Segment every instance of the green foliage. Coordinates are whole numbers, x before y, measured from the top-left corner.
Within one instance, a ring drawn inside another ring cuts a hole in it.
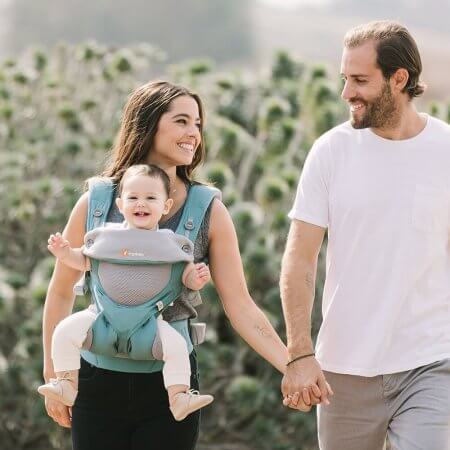
[[[440,105],[435,102],[431,103],[429,108],[430,114],[431,115],[437,117],[439,116],[440,112]]]
[[[189,71],[190,75],[195,76],[206,74],[212,70],[212,65],[211,61],[205,60],[198,60],[189,65]]]
[[[272,78],[275,80],[279,80],[286,79],[295,80],[299,78],[304,70],[304,65],[296,61],[285,51],[278,51],[275,56],[275,60],[272,69]]]
[[[311,78],[312,80],[325,79],[327,78],[327,70],[325,66],[321,65],[316,65],[318,66],[313,67],[311,71]]]
[[[228,165],[223,162],[213,162],[208,164],[207,164],[203,170],[203,172],[206,176],[209,182],[211,182],[214,186],[223,191],[230,185],[234,182],[234,176],[231,170]]]
[[[47,64],[47,57],[45,53],[41,51],[36,51],[34,54],[34,66],[36,70],[40,71],[44,70]]]
[[[253,377],[240,375],[234,378],[226,390],[226,397],[232,407],[232,409],[236,415],[239,415],[243,418],[249,418],[256,414],[263,404],[265,393],[264,387],[259,380]]]
[[[1,416],[0,438],[6,448],[67,449],[69,441],[63,430],[51,426],[35,390],[41,379],[42,364],[41,335],[42,309],[54,262],[45,249],[48,234],[62,229],[71,209],[83,190],[83,180],[100,172],[119,125],[121,109],[129,93],[145,75],[152,63],[161,61],[161,54],[149,46],[108,49],[91,42],[74,47],[62,45],[47,53],[40,50],[26,53],[19,61],[4,62],[0,80],[0,113],[4,120],[0,130],[1,196],[0,256],[4,262],[0,278],[0,362],[4,367],[0,375],[0,411],[6,411],[14,398],[14,415]],[[305,153],[305,138],[314,139],[318,130],[333,126],[339,118],[332,108],[338,98],[330,81],[315,68],[313,72],[284,52],[276,54],[270,75],[257,77],[235,72],[215,74],[212,62],[204,59],[168,67],[176,80],[198,90],[207,105],[208,124],[206,128],[207,160],[197,175],[218,187],[235,223],[249,290],[280,334],[284,334],[278,287],[280,261],[289,225],[286,214],[291,205]],[[213,392],[219,401],[204,415],[203,443],[237,442],[262,449],[292,449],[298,432],[296,425],[284,430],[284,423],[291,423],[295,414],[280,407],[279,377],[272,368],[245,345],[231,328],[212,284],[203,290],[205,307],[199,313],[209,324],[208,342],[198,351],[204,390]],[[302,439],[307,449],[315,443],[313,414],[302,416]],[[78,301],[75,310],[85,306],[85,301]]]
[[[122,107],[132,89],[145,80],[153,63],[161,63],[161,53],[148,45],[119,48],[104,48],[93,42],[73,47],[62,45],[48,52],[30,51],[17,61],[4,61],[0,71],[0,198],[0,385],[0,440],[3,449],[66,449],[70,447],[67,432],[58,428],[46,417],[42,402],[34,390],[40,384],[42,370],[41,325],[43,303],[54,263],[46,248],[47,235],[63,228],[71,209],[82,192],[85,179],[101,171],[118,128]],[[286,215],[292,205],[298,178],[308,150],[314,139],[344,118],[337,85],[328,77],[325,67],[309,67],[282,51],[276,55],[269,75],[253,75],[235,72],[217,73],[207,60],[191,61],[168,69],[178,81],[196,89],[204,100],[207,110],[206,138],[207,160],[196,176],[220,188],[236,228],[249,291],[283,338],[284,332],[278,285],[281,258],[289,227]],[[208,340],[198,351],[203,391],[213,393],[218,400],[203,415],[202,445],[230,444],[233,449],[283,450],[314,449],[316,444],[314,414],[300,414],[281,408],[279,391],[280,375],[250,349],[232,329],[212,284],[203,289],[204,306],[199,309],[200,318],[209,323]],[[320,299],[324,273],[324,251],[319,256],[319,270],[316,297]],[[316,300],[313,316],[313,332],[317,333],[320,322],[320,300]],[[450,120],[450,108],[442,105],[431,110]],[[86,300],[77,301],[76,309],[85,306]]]
[[[131,71],[132,70],[132,66],[130,62],[126,57],[122,56],[117,56],[114,61],[114,66],[117,71],[122,73]]]

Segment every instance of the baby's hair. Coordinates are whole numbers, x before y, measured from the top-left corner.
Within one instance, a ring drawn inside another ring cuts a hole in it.
[[[123,174],[118,186],[118,195],[120,196],[122,192],[123,186],[126,179],[132,176],[136,176],[143,175],[148,176],[152,178],[158,178],[162,180],[168,199],[170,196],[170,181],[169,177],[166,172],[162,169],[154,165],[138,164],[129,167]]]

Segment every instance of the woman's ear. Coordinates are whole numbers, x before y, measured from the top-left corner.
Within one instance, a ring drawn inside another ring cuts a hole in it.
[[[164,207],[163,214],[164,215],[168,214],[170,210],[173,205],[173,199],[169,198],[165,201]]]
[[[115,202],[117,207],[122,214],[122,201],[121,197],[116,197]]]

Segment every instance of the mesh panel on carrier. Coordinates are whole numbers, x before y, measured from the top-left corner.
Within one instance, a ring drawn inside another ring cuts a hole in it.
[[[170,279],[172,264],[131,265],[117,264],[101,262],[98,268],[98,277],[104,291],[110,299],[120,304],[129,305],[137,305],[142,304],[155,296],[165,288]]]

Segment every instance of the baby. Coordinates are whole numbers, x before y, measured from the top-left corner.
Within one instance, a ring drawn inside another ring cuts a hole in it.
[[[116,203],[125,220],[124,227],[130,229],[142,229],[160,233],[174,233],[170,230],[158,230],[158,223],[162,216],[168,213],[174,201],[169,198],[170,190],[170,180],[166,173],[160,168],[150,165],[135,165],[127,169],[122,178]],[[52,358],[55,370],[56,378],[38,388],[40,394],[58,400],[68,406],[73,406],[78,390],[78,370],[80,366],[80,350],[97,315],[93,309],[89,308],[71,315],[60,322],[55,329],[52,340]],[[168,392],[170,410],[176,420],[182,420],[189,414],[212,402],[214,398],[210,395],[201,395],[196,391],[190,390],[190,369],[189,356],[186,341],[178,332],[165,321],[160,313],[157,319],[158,334],[161,341],[164,364],[163,371],[164,384]],[[81,271],[90,271],[90,259],[82,253],[84,248],[71,248],[69,242],[57,233],[48,239],[48,249],[55,257],[68,266]],[[211,279],[208,267],[203,263],[195,264],[187,263],[182,275],[182,283],[191,290],[199,290]]]

